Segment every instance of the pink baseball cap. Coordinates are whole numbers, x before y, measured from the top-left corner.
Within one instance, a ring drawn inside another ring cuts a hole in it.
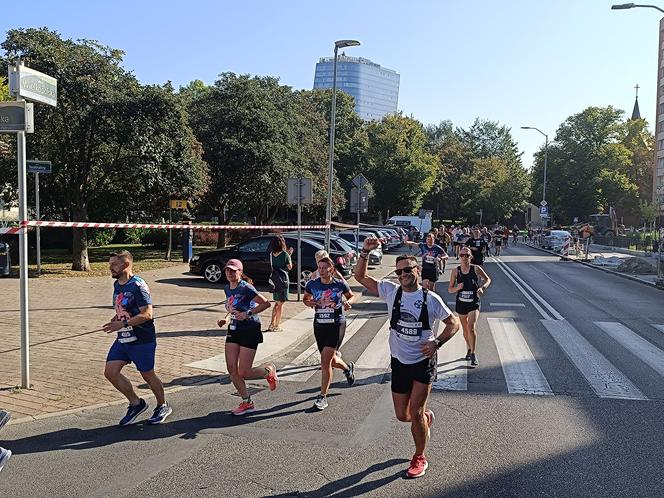
[[[236,270],[243,271],[243,265],[241,261],[237,259],[231,259],[226,262],[226,264],[224,268],[229,268],[233,270]]]

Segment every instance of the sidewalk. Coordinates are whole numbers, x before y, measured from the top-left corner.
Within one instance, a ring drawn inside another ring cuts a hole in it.
[[[88,278],[29,279],[30,305],[30,361],[31,389],[18,389],[21,381],[19,307],[19,281],[15,279],[0,279],[0,295],[7,297],[0,302],[0,407],[12,412],[15,420],[101,404],[124,403],[124,398],[103,376],[106,354],[114,338],[99,330],[114,314],[111,304],[113,280],[109,277]],[[214,379],[219,375],[186,365],[223,354],[225,332],[215,324],[224,309],[222,303],[225,299],[222,287],[206,283],[201,277],[188,275],[188,265],[177,266],[140,273],[150,287],[153,299],[158,342],[156,370],[167,388],[171,390]],[[297,298],[291,287],[290,301],[284,305],[284,319],[290,319],[306,308]],[[150,395],[150,390],[133,366],[129,365],[123,372],[139,389],[139,395]],[[372,273],[381,278],[393,270],[392,258]],[[261,315],[264,330],[269,324],[271,309]],[[271,300],[269,289],[259,286],[259,291]],[[351,287],[358,284],[351,278]]]

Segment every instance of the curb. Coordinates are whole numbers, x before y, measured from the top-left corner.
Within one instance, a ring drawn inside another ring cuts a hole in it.
[[[635,276],[622,273],[589,263],[585,261],[569,258],[570,257],[565,258],[555,252],[535,246],[529,244],[525,244],[529,247],[552,255],[559,256],[562,260],[569,261],[584,265],[584,266],[605,272],[613,275],[649,286],[659,290],[664,290],[657,287],[655,283],[647,281]]]
[[[85,406],[61,411],[42,414],[32,416],[28,416],[10,420],[7,425],[14,425],[68,415],[80,413],[87,410],[93,410],[105,407],[128,404],[125,398],[114,401]],[[220,382],[222,378],[228,375],[217,375],[217,376],[199,381],[186,386],[176,386],[164,389],[164,394],[171,394],[189,389],[198,386]],[[155,395],[150,392],[150,394],[146,394],[143,398],[153,399]]]

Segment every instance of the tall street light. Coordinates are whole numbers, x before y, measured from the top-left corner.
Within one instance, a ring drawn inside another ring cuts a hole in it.
[[[639,7],[652,8],[664,13],[664,10],[656,6],[652,5],[646,5],[630,3],[625,3],[627,4],[616,4],[611,6],[612,11],[613,10],[622,10],[635,8]]]
[[[548,153],[548,135],[543,132],[535,127],[526,126],[522,126],[521,129],[525,129],[534,130],[542,134],[545,138],[545,149],[544,168],[543,189],[542,206],[546,206],[546,187],[547,175]],[[548,226],[548,220],[547,223]]]
[[[330,130],[328,169],[328,188],[327,193],[326,216],[325,247],[328,252],[330,251],[330,231],[332,207],[332,198],[334,171],[333,167],[334,157],[335,125],[336,103],[337,58],[338,49],[353,46],[359,46],[361,42],[354,40],[339,40],[335,42],[333,69],[332,102],[331,107]]]

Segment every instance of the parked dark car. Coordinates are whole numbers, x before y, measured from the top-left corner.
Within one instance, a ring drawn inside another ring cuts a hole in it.
[[[267,282],[271,272],[271,268],[268,247],[275,235],[265,235],[252,238],[232,247],[203,252],[194,256],[190,261],[190,273],[203,276],[210,283],[226,283],[224,268],[226,261],[234,258],[242,261],[244,268],[244,273],[257,282]],[[294,267],[289,273],[291,283],[307,281],[310,273],[316,269],[315,253],[324,247],[316,240],[302,238],[301,266],[302,264],[300,279],[296,278],[297,244],[297,238],[290,235],[284,235],[287,246],[294,249],[292,256]],[[350,277],[352,268],[344,252],[331,250],[330,254],[341,274],[346,278]]]
[[[332,232],[330,238],[330,247],[332,251],[337,251],[345,253],[345,258],[349,260],[351,266],[354,267],[357,262],[358,254],[350,244],[343,238],[339,237],[336,232]],[[302,231],[302,237],[314,240],[324,245],[325,233],[317,231]],[[287,232],[283,235],[287,234],[297,238],[297,232]],[[337,261],[334,263],[338,265]]]

